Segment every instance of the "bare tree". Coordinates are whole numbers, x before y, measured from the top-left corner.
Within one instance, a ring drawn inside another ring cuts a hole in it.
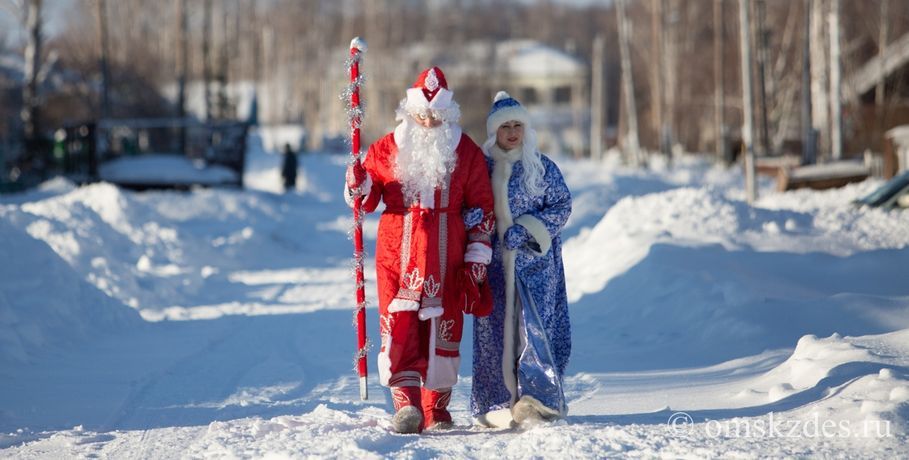
[[[739,0],[739,17],[741,57],[742,94],[743,102],[743,113],[744,123],[742,129],[743,144],[745,159],[745,184],[747,201],[752,204],[757,200],[757,187],[755,173],[755,163],[753,143],[753,131],[754,127],[753,116],[752,71],[752,54],[750,30],[749,0]]]
[[[186,115],[186,91],[188,68],[188,16],[186,6],[186,0],[176,0],[176,23],[177,31],[176,35],[177,39],[176,48],[178,56],[176,60],[177,68],[176,72],[177,74],[178,93],[177,98],[177,118],[184,119]],[[178,136],[178,151],[182,153],[186,153],[186,127],[181,125]]]
[[[101,85],[101,90],[100,113],[101,118],[108,118],[110,115],[110,101],[109,94],[110,80],[108,40],[108,29],[106,0],[96,0],[96,14],[98,26],[98,30],[99,62],[102,80]]]
[[[727,154],[726,149],[725,103],[724,52],[724,32],[725,0],[714,0],[713,10],[714,68],[714,83],[715,89],[714,102],[715,130],[715,148],[717,161],[726,161]]]
[[[833,160],[839,160],[842,156],[842,97],[841,74],[840,21],[840,0],[831,0],[830,11],[828,17],[830,36],[830,91],[831,141],[831,156]]]
[[[25,71],[25,84],[23,88],[23,108],[21,114],[23,125],[23,132],[27,149],[34,149],[37,140],[40,135],[39,112],[40,107],[38,90],[43,36],[42,31],[42,0],[29,0],[27,4],[26,23],[28,31],[28,40],[24,54],[26,64]]]
[[[636,110],[633,75],[631,66],[630,51],[630,30],[625,8],[625,0],[616,0],[616,9],[619,27],[619,36],[621,59],[623,90],[628,126],[628,130],[623,147],[630,158],[630,163],[634,165],[640,165],[641,163]]]
[[[202,43],[203,88],[205,118],[206,122],[212,119],[211,87],[213,73],[212,70],[212,57],[211,53],[212,35],[212,0],[203,0],[203,20]]]
[[[811,67],[812,119],[817,135],[817,147],[820,152],[827,151],[830,145],[829,136],[829,111],[828,54],[828,39],[826,27],[826,2],[822,0],[812,0],[810,16],[811,24],[811,39],[809,43],[811,50]]]

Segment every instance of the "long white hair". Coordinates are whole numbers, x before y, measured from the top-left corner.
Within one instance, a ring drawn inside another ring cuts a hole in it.
[[[535,130],[525,125],[522,147],[522,153],[520,161],[523,167],[523,171],[522,184],[525,192],[534,197],[542,195],[545,190],[545,184],[543,178],[545,171],[541,155],[537,150],[537,138]],[[486,156],[491,157],[491,149],[496,143],[496,134],[494,133],[482,144],[482,150]]]

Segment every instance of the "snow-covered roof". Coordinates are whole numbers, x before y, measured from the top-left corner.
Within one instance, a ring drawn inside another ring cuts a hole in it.
[[[511,73],[520,74],[524,76],[546,77],[553,76],[576,76],[585,72],[585,65],[579,58],[550,46],[531,40],[523,40],[519,41],[502,43],[499,54],[507,63],[507,70]]]
[[[414,44],[402,50],[402,60],[410,65],[402,65],[397,68],[410,71],[416,64],[430,62],[440,66],[447,75],[461,77],[480,73],[488,77],[491,73],[500,77],[516,75],[530,77],[583,76],[586,70],[586,65],[581,59],[571,54],[535,40],[527,39],[515,39],[495,42],[483,41],[472,41],[463,46],[448,48],[422,43]]]
[[[103,164],[99,167],[99,175],[102,180],[115,183],[152,185],[157,184],[190,185],[214,185],[232,183],[237,183],[237,173],[221,165],[207,165],[193,161],[185,157],[172,154],[145,154],[140,156],[119,158]]]

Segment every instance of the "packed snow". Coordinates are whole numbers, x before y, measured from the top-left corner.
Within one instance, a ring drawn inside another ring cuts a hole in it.
[[[244,190],[211,188],[186,191],[129,192],[106,183],[78,187],[58,178],[29,193],[0,197],[0,446],[0,458],[167,458],[250,457],[433,458],[764,457],[851,456],[890,458],[905,456],[909,433],[909,288],[904,271],[909,255],[909,213],[856,207],[849,203],[882,183],[873,179],[834,190],[776,193],[768,178],[761,181],[761,198],[751,207],[744,200],[742,172],[715,166],[705,157],[684,156],[640,170],[624,167],[615,151],[599,163],[556,157],[574,195],[574,212],[563,234],[574,346],[566,382],[569,418],[555,423],[510,430],[492,430],[473,426],[468,411],[471,336],[462,343],[461,379],[450,405],[457,425],[453,430],[403,436],[390,431],[390,399],[371,374],[369,401],[361,401],[352,362],[356,344],[352,322],[353,290],[349,211],[339,193],[346,157],[321,153],[301,154],[297,190],[280,194],[281,133],[251,133]],[[367,269],[370,336],[376,332],[374,275]],[[375,243],[377,217],[365,221],[367,248]]]

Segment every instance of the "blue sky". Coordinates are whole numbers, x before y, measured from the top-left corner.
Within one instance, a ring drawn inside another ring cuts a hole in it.
[[[64,27],[67,13],[74,3],[74,0],[44,0],[45,18],[46,35],[54,35]],[[24,31],[21,25],[21,17],[16,16],[16,8],[12,6],[10,1],[5,0],[0,0],[0,33],[0,37],[6,37],[14,42],[17,40],[24,40]]]

